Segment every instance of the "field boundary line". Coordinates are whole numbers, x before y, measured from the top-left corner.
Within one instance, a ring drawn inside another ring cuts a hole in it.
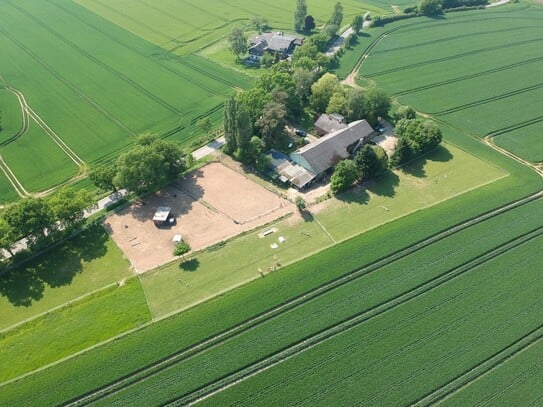
[[[381,315],[411,301],[448,282],[462,275],[531,240],[543,234],[543,226],[538,229],[497,247],[476,258],[450,270],[418,286],[374,307],[320,331],[284,349],[209,384],[188,394],[165,403],[167,406],[193,405],[267,370],[320,344]]]
[[[213,347],[270,319],[274,318],[318,297],[323,294],[391,263],[458,232],[520,206],[543,197],[543,191],[536,193],[486,213],[422,240],[392,254],[342,276],[338,278],[304,293],[286,302],[268,310],[252,318],[246,320],[220,333],[210,337],[158,361],[135,371],[95,390],[68,401],[65,405],[78,405],[110,393],[120,391],[117,389],[130,384],[136,380],[141,380],[137,376],[150,376],[186,357],[191,354]],[[40,368],[45,370],[47,366]]]
[[[31,196],[31,194],[26,190],[18,179],[12,171],[11,169],[0,154],[0,168],[5,175],[9,182],[13,187],[19,196],[23,198]]]
[[[411,404],[413,406],[419,407],[424,406],[434,405],[449,398],[455,394],[491,372],[519,354],[530,348],[543,338],[543,325],[541,325],[496,353],[482,362],[438,389]]]
[[[5,328],[0,329],[0,335],[7,334],[12,330],[20,326],[49,314],[55,311],[62,309],[80,302],[93,295],[119,285],[119,282],[114,282],[94,290],[72,299],[66,302],[49,309],[45,311],[23,320],[16,323]]]
[[[337,242],[333,237],[328,231],[322,223],[320,222],[315,214],[312,214],[313,218],[323,231],[330,239],[335,245]],[[348,239],[349,238],[345,239],[348,240]]]

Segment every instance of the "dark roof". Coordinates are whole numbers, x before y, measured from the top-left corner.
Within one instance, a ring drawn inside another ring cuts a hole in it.
[[[290,157],[295,162],[301,165],[314,174],[319,174],[334,166],[340,161],[349,157],[350,153],[347,148],[362,140],[366,140],[374,131],[366,120],[361,120],[350,123],[347,127],[328,134],[317,140],[293,152]]]
[[[269,51],[279,52],[286,53],[292,45],[298,45],[303,42],[303,38],[301,38],[281,32],[269,32],[256,36],[251,39],[251,47],[260,52]]]
[[[315,123],[316,128],[320,129],[326,133],[330,133],[347,127],[347,124],[345,124],[343,116],[335,114],[331,115],[325,114],[321,114]]]

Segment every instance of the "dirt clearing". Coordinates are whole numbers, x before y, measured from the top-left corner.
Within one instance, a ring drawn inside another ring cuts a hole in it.
[[[176,234],[180,234],[193,250],[200,250],[245,231],[258,227],[295,210],[295,205],[251,181],[241,174],[219,163],[212,163],[192,173],[176,185],[150,196],[110,217],[104,222],[106,228],[131,263],[137,273],[142,273],[175,259],[172,253],[174,246],[172,239]],[[156,227],[152,221],[153,215],[158,206],[166,206],[171,208],[171,215],[177,220],[172,226]]]

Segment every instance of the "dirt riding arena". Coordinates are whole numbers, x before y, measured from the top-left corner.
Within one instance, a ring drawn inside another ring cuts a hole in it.
[[[175,186],[169,187],[153,196],[146,197],[140,202],[106,219],[105,226],[134,268],[137,273],[145,272],[174,259],[172,252],[174,247],[173,235],[180,234],[193,250],[200,250],[241,233],[267,223],[295,210],[295,205],[264,188],[239,173],[219,163],[212,163],[192,173]],[[171,208],[171,214],[177,219],[173,226],[156,227],[152,220],[155,211],[158,206],[166,206]]]

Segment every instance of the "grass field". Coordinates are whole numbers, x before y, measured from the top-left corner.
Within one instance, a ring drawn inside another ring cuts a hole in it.
[[[543,9],[537,6],[521,5],[490,10],[447,14],[443,20],[408,20],[381,28],[378,35],[362,41],[379,40],[361,67],[360,74],[364,80],[374,82],[396,96],[401,103],[414,105],[418,110],[430,114],[439,119],[474,133],[481,137],[489,136],[499,145],[524,158],[534,162],[543,161],[543,149],[541,141],[541,105],[540,90],[543,86],[539,73],[543,68],[543,59],[533,51],[543,47],[543,28],[539,23],[543,15]],[[352,62],[344,61],[344,67],[352,66]],[[413,58],[413,49],[417,49],[417,59]]]
[[[25,0],[20,2],[4,1],[0,4],[1,46],[5,57],[0,60],[0,73],[8,85],[16,89],[24,96],[29,107],[86,163],[110,159],[128,146],[137,134],[151,131],[169,137],[187,145],[198,133],[196,123],[199,118],[208,115],[216,126],[222,117],[222,104],[225,98],[233,93],[235,88],[249,86],[249,78],[197,56],[181,58],[171,56],[161,49],[135,36],[68,0],[47,1]],[[28,190],[34,191],[55,185],[73,176],[73,169],[65,166],[63,160],[52,146],[37,146],[47,142],[30,131],[20,138],[0,148],[0,154],[11,157],[12,170]],[[37,180],[32,168],[24,169],[17,165],[17,160],[22,160],[31,144],[53,155],[54,160],[37,157],[42,174],[48,174],[44,180]]]
[[[18,195],[9,182],[4,173],[0,169],[0,205],[3,204],[9,203],[17,199]]]
[[[158,317],[186,307],[255,278],[260,278],[259,268],[266,272],[276,261],[283,265],[290,263],[333,244],[400,217],[442,201],[505,176],[507,173],[452,146],[447,145],[425,158],[413,163],[403,171],[398,171],[379,178],[366,189],[359,188],[344,194],[338,199],[333,198],[325,202],[326,207],[313,217],[308,217],[303,221],[298,217],[289,218],[273,225],[278,231],[264,238],[257,237],[259,230],[229,242],[218,251],[208,251],[197,255],[184,266],[176,262],[141,276],[141,280],[146,291],[153,316]],[[277,243],[278,236],[283,236],[286,241],[277,249],[271,249],[270,244]],[[465,177],[466,168],[470,169],[471,177]]]
[[[235,26],[249,27],[251,19],[257,16],[266,17],[270,26],[275,30],[292,31],[295,3],[289,0],[280,0],[272,3],[261,1],[250,6],[242,0],[225,2],[214,0],[176,2],[169,0],[157,2],[146,0],[135,2],[124,0],[105,1],[83,0],[74,0],[78,3],[118,25],[166,50],[182,55],[198,51],[224,38]],[[342,2],[344,9],[344,24],[348,24],[356,14],[364,14],[367,10],[374,14],[382,14],[393,13],[388,1],[363,1],[348,0]],[[335,2],[330,0],[308,0],[308,14],[314,15],[317,25],[325,24],[332,12]]]
[[[218,347],[213,347],[197,357],[188,359],[138,385],[137,390],[146,391],[145,398],[139,397],[140,403],[164,401],[230,372],[285,346],[296,342],[298,338],[313,334],[352,315],[365,312],[384,302],[395,299],[404,292],[417,292],[421,284],[441,282],[435,279],[469,263],[470,259],[489,261],[503,251],[513,249],[505,246],[494,252],[494,247],[506,244],[521,245],[529,232],[540,233],[543,220],[539,216],[543,202],[538,200],[438,240],[409,254],[398,254],[380,266],[369,266],[333,290],[327,290],[290,311],[284,310],[267,322],[263,321],[253,328],[242,328],[234,340],[220,340]],[[6,400],[19,400],[19,404],[32,402],[35,393],[24,390],[30,384],[35,391],[45,386],[51,390],[45,400],[49,403],[57,403],[94,387],[108,378],[128,372],[145,363],[168,355],[175,349],[181,349],[229,326],[275,304],[280,304],[297,293],[303,293],[350,270],[354,264],[369,264],[396,247],[404,247],[408,240],[427,235],[435,225],[423,221],[428,211],[419,214],[423,218],[410,217],[398,222],[394,228],[377,229],[285,269],[189,311],[157,323],[152,326],[38,374],[2,389]],[[137,396],[133,390],[118,395],[120,404],[129,400],[138,403]],[[352,255],[360,247],[367,247],[371,255],[364,260]],[[89,378],[86,372],[94,366],[102,366],[100,377]],[[517,283],[504,277],[494,279],[496,284]],[[126,349],[144,347],[146,352],[127,352]],[[460,274],[477,275],[468,269]],[[395,238],[389,233],[393,230],[399,233]],[[409,235],[401,233],[403,229],[411,231]],[[532,287],[539,287],[539,283],[534,280]],[[482,284],[476,284],[471,288],[478,289]],[[105,399],[106,404],[112,403],[112,399]],[[524,264],[526,270],[530,270],[530,265]],[[525,256],[531,261],[541,261]],[[241,351],[245,358],[238,357]],[[78,379],[83,374],[86,380]],[[266,337],[266,341],[255,339]],[[111,368],[104,369],[104,363]]]

